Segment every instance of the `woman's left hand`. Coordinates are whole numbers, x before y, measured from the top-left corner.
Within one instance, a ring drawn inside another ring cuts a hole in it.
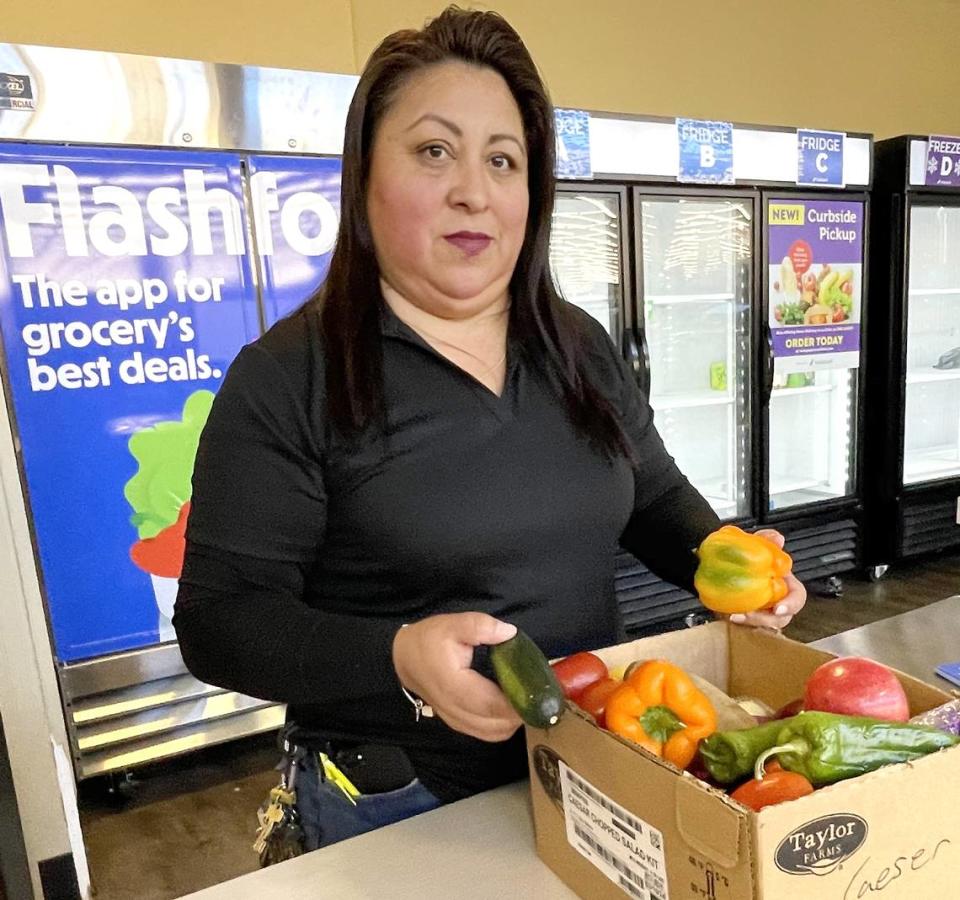
[[[773,607],[745,614],[734,614],[729,617],[731,622],[756,627],[780,630],[786,627],[795,615],[801,611],[806,602],[807,597],[805,587],[791,572],[785,576],[788,589],[786,596]],[[783,535],[772,529],[761,529],[754,533],[782,547],[785,540]]]

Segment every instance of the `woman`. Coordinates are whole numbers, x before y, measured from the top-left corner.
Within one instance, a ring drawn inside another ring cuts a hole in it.
[[[496,14],[450,9],[422,30],[394,33],[373,53],[360,80],[346,122],[340,232],[327,281],[314,299],[237,356],[218,395],[198,452],[186,557],[174,621],[185,661],[199,679],[286,704],[300,743],[328,753],[365,796],[349,799],[311,753],[296,784],[308,849],[520,777],[526,773],[520,722],[496,684],[478,672],[483,649],[525,629],[549,656],[608,645],[623,639],[613,589],[614,552],[618,542],[663,577],[689,588],[695,566],[692,549],[719,524],[715,514],[677,469],[656,432],[648,404],[601,327],[555,294],[547,262],[554,187],[554,116],[543,86],[520,37]],[[796,580],[778,609],[745,617],[750,624],[782,628],[805,602]]]

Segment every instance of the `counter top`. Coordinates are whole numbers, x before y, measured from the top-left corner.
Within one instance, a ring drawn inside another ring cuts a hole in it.
[[[260,900],[267,897],[301,900],[364,900],[374,897],[408,900],[490,900],[494,898],[534,896],[539,900],[574,900],[575,896],[536,856],[528,783],[523,782],[484,793],[275,866],[190,895],[193,900]],[[842,655],[864,655],[878,660],[947,691],[954,686],[934,674],[934,667],[941,662],[960,659],[960,595],[815,642],[812,646]]]
[[[935,674],[935,667],[941,663],[960,660],[960,595],[952,597],[888,618],[813,642],[809,646],[844,656],[850,655],[863,656],[879,661],[945,691],[956,690],[956,686]]]
[[[290,900],[366,900],[377,898],[420,900],[490,900],[513,897],[534,897],[538,900],[575,900],[575,896],[536,855],[527,781],[490,791],[291,860],[189,895],[192,900],[261,900],[275,897]]]

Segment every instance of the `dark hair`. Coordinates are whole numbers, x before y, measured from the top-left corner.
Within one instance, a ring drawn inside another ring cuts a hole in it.
[[[459,61],[490,68],[504,78],[520,110],[527,144],[529,208],[526,233],[511,280],[511,333],[519,339],[543,372],[558,383],[575,429],[611,455],[633,456],[612,407],[587,377],[582,359],[583,327],[557,293],[549,269],[549,241],[555,186],[555,142],[552,105],[535,65],[517,32],[498,13],[462,10],[453,5],[419,31],[405,30],[392,33],[374,50],[361,75],[347,115],[343,153],[340,227],[327,278],[313,299],[320,304],[325,343],[328,409],[333,426],[347,435],[361,430],[383,414],[383,377],[380,326],[381,293],[378,267],[367,214],[366,198],[371,152],[376,128],[399,89],[412,74],[445,61]]]

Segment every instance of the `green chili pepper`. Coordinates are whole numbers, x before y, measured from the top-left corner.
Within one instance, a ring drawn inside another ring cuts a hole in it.
[[[772,721],[752,728],[717,732],[702,741],[699,748],[701,757],[707,770],[715,781],[722,784],[731,783],[753,773],[757,757],[764,751],[777,744],[780,733],[789,719]]]
[[[776,744],[762,751],[756,759],[755,777],[762,778],[764,762],[775,755],[783,768],[803,775],[814,785],[828,784],[869,772],[889,764],[912,761],[935,751],[960,744],[960,737],[929,727],[892,722],[863,717],[845,716],[813,711],[801,713],[791,719],[782,721]]]

